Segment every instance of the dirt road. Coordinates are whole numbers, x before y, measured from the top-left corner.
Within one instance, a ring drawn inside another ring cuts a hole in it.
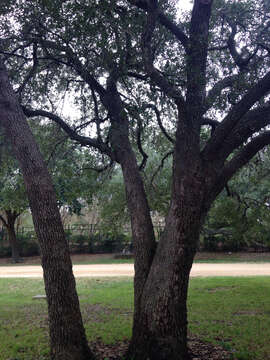
[[[203,264],[197,263],[192,266],[191,276],[201,277],[214,276],[255,276],[259,275],[270,276],[270,263],[243,263],[221,264]],[[103,265],[74,265],[73,270],[76,277],[105,277],[134,276],[133,264],[105,264]],[[0,266],[0,278],[38,278],[42,277],[42,270],[41,266]]]

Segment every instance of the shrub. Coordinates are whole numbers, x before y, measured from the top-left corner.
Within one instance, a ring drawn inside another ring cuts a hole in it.
[[[125,234],[121,233],[105,232],[107,233],[98,233],[91,235],[88,244],[88,248],[89,252],[94,253],[110,253],[119,252],[128,244],[129,240],[127,236]]]
[[[72,235],[69,237],[69,241],[70,251],[73,253],[88,253],[89,251],[88,243],[89,239],[86,235],[80,234],[78,235]]]
[[[39,255],[40,253],[39,245],[38,244],[36,234],[33,232],[27,232],[29,233],[22,234],[18,234],[17,237],[18,242],[19,246],[20,254],[22,257],[33,256]]]
[[[202,241],[200,248],[201,250],[206,251],[234,251],[232,252],[243,250],[246,246],[246,242],[241,238],[240,237],[236,238],[230,235],[218,234],[210,236],[205,236]]]
[[[17,239],[19,248],[19,252],[22,257],[32,256],[39,255],[40,251],[39,250],[39,246],[37,242],[36,236],[34,232],[27,232],[29,233],[19,234],[17,235]],[[0,257],[10,257],[11,255],[11,249],[9,245],[4,243],[3,240],[3,236],[0,236]]]

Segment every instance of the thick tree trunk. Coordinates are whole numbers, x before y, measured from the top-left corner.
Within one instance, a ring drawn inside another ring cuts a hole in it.
[[[135,155],[130,151],[129,155],[122,159],[121,163],[125,184],[127,202],[130,214],[133,240],[134,264],[135,273],[134,280],[134,305],[133,328],[135,327],[140,318],[140,310],[141,298],[143,291],[150,269],[156,249],[155,237],[149,208],[143,184],[136,161]]]
[[[189,131],[190,136],[183,137],[182,129],[178,128],[174,157],[172,193],[170,208],[166,220],[165,228],[160,240],[141,296],[139,321],[134,325],[132,338],[128,352],[127,357],[136,360],[186,360],[190,358],[187,346],[187,299],[189,276],[199,239],[200,228],[204,217],[204,205],[205,184],[201,161],[199,155],[198,138],[195,131]]]
[[[121,165],[124,181],[126,194],[126,198],[131,220],[133,249],[135,262],[134,263],[135,272],[134,283],[134,314],[133,323],[136,324],[137,320],[140,316],[140,301],[144,286],[147,279],[156,249],[156,244],[153,226],[148,203],[143,183],[137,162],[136,157],[129,140],[128,120],[115,84],[113,79],[107,86],[110,90],[105,101],[109,110],[112,121],[110,132],[110,141],[114,150],[115,159]]]
[[[189,276],[199,237],[200,221],[200,207],[198,206],[197,211],[191,213],[188,207],[183,206],[182,209],[172,206],[167,219],[165,230],[160,240],[147,281],[144,288],[140,306],[140,321],[136,324],[134,324],[133,335],[129,350],[128,357],[138,360],[150,359],[153,360],[184,360],[189,359],[187,344],[187,310],[186,306]]]
[[[5,67],[0,62],[0,121],[11,144],[15,155],[20,165],[23,174],[33,218],[35,228],[41,248],[42,265],[44,273],[45,288],[48,302],[49,323],[51,350],[51,359],[56,360],[88,360],[94,358],[88,346],[82,321],[72,268],[68,247],[63,228],[51,179],[33,136],[9,83]]]

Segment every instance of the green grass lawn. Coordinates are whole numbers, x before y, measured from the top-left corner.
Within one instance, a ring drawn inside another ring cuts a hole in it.
[[[188,306],[189,310],[189,330],[191,334],[213,344],[219,344],[233,352],[235,359],[244,360],[265,360],[270,359],[270,277],[237,278],[191,278]],[[0,279],[0,360],[16,359],[21,360],[48,360],[48,321],[45,300],[32,300],[33,295],[44,294],[43,280],[25,279]],[[131,333],[133,300],[132,302],[133,286],[131,278],[97,279],[82,278],[77,280],[77,285],[85,327],[89,341],[100,339],[105,345],[129,338]]]

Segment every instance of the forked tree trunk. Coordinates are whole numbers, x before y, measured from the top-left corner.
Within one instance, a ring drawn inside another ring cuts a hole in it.
[[[199,215],[200,207],[194,209],[192,214],[188,208],[183,206],[181,210],[172,207],[167,219],[166,226],[159,243],[144,289],[140,305],[140,320],[134,326],[133,331],[133,335],[127,358],[131,358],[135,360],[185,360],[190,358],[188,353],[187,344],[187,308],[186,308],[189,277],[199,237],[200,221]]]
[[[69,251],[63,228],[51,179],[39,150],[9,82],[5,66],[0,62],[0,122],[12,145],[13,151],[21,167],[32,213],[34,225],[40,245],[46,293],[48,304],[51,356],[52,360],[88,360],[94,358],[88,346],[82,321]]]
[[[191,131],[184,141],[181,137],[181,133],[178,129],[178,136],[175,146],[173,168],[173,178],[171,202],[165,225],[165,228],[160,240],[149,271],[147,277],[140,300],[139,313],[133,327],[133,333],[126,359],[141,360],[186,360],[190,358],[187,346],[187,297],[190,272],[198,244],[201,225],[205,214],[204,197],[206,190],[205,179],[197,145],[198,139]],[[194,152],[190,151],[192,143],[194,147]]]

